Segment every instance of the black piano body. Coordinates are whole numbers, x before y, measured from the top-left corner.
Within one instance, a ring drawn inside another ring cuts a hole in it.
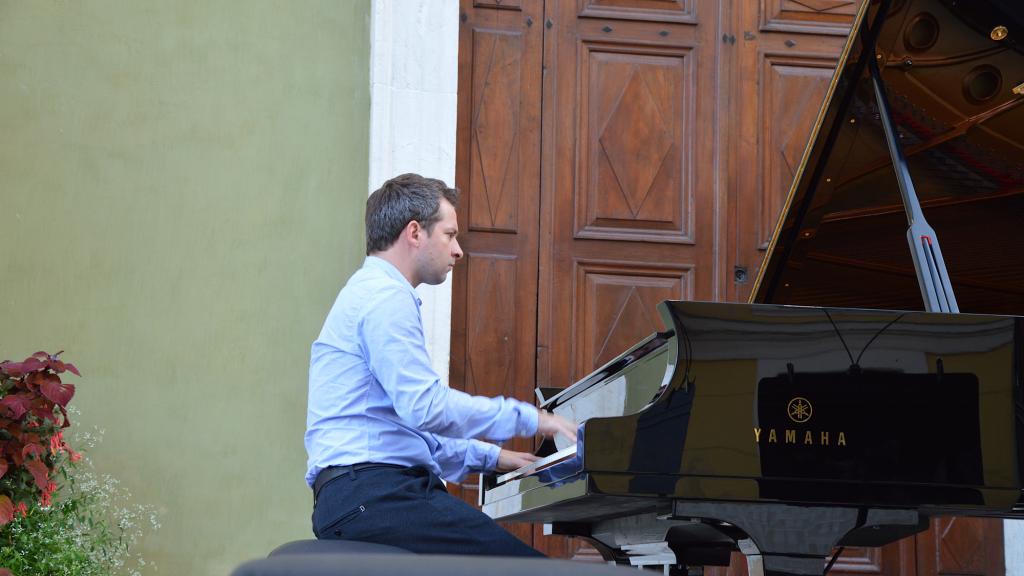
[[[878,546],[921,531],[937,515],[1024,517],[1021,501],[1024,416],[1021,361],[1024,355],[1024,277],[1024,82],[1024,3],[1007,0],[899,0],[865,3],[859,11],[749,304],[667,301],[658,306],[664,327],[574,385],[541,400],[544,407],[581,422],[578,444],[544,443],[541,462],[510,474],[482,478],[481,506],[498,520],[544,523],[551,532],[588,538],[609,560],[681,571],[686,566],[727,563],[733,549],[746,553],[751,574],[821,574],[834,546]],[[942,246],[961,314],[916,311],[927,297],[907,244],[909,211],[898,175],[903,166]],[[886,95],[889,109],[881,108],[874,87]],[[895,138],[905,158],[889,155]],[[884,123],[895,127],[887,147]]]
[[[546,408],[583,422],[577,444],[553,452],[538,468],[496,478],[484,489],[483,511],[498,519],[550,524],[552,532],[587,537],[611,559],[641,564],[663,558],[691,564],[728,564],[728,554],[739,546],[777,573],[822,573],[822,559],[836,545],[878,546],[922,530],[931,515],[1013,516],[1021,496],[1019,449],[1022,441],[1021,353],[1024,348],[1024,319],[1007,316],[670,301],[658,306],[668,330],[645,340],[582,381],[544,402]],[[807,557],[815,557],[808,572],[797,566]]]

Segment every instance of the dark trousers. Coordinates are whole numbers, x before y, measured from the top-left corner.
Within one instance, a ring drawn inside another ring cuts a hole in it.
[[[450,495],[439,478],[427,469],[418,466],[410,468],[373,468],[351,472],[333,479],[322,486],[314,506],[312,521],[314,534],[320,539],[338,539],[355,540],[397,546],[417,553],[516,556],[544,556],[495,523],[492,519],[463,501]]]

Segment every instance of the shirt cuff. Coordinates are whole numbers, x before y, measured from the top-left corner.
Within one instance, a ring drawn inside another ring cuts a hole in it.
[[[492,472],[496,470],[497,468],[501,447],[488,443],[480,443],[482,444],[481,448],[483,452],[483,461],[482,465],[483,471]]]
[[[518,402],[517,409],[518,414],[516,435],[522,437],[527,437],[536,435],[539,423],[539,410],[531,404],[523,402]]]

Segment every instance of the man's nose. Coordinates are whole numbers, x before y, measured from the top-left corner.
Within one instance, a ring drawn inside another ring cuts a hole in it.
[[[461,259],[463,255],[463,252],[457,240],[453,240],[452,251],[452,256],[456,259]]]

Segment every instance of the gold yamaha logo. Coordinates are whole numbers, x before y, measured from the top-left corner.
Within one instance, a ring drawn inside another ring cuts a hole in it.
[[[801,428],[769,428],[753,427],[754,442],[763,445],[794,445],[847,447],[847,438],[844,431],[810,430]],[[813,407],[809,400],[803,397],[794,397],[789,402],[786,409],[787,415],[791,421],[797,424],[804,424],[810,421],[813,415]]]
[[[787,407],[787,414],[792,421],[798,423],[805,423],[810,420],[813,413],[813,408],[810,402],[806,399],[802,397],[794,397],[789,403]]]

